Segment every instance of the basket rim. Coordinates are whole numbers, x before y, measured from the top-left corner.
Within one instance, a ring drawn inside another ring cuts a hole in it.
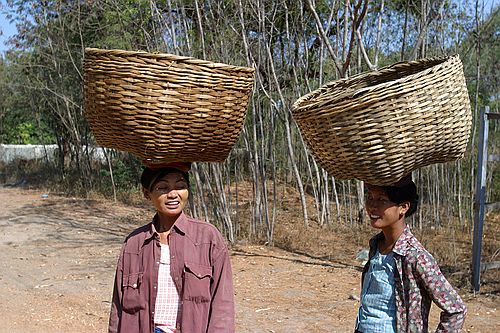
[[[159,53],[152,53],[141,50],[136,51],[116,49],[104,49],[88,47],[85,50],[85,55],[84,60],[91,54],[97,56],[102,56],[109,55],[114,56],[135,57],[160,60],[165,60],[176,61],[200,66],[204,66],[208,68],[218,68],[241,71],[241,72],[254,73],[255,71],[255,67],[250,67],[231,65],[223,63],[210,61],[188,56],[184,56],[158,52]]]
[[[332,87],[341,84],[349,85],[349,84],[368,78],[379,76],[383,76],[398,70],[402,66],[407,66],[416,65],[424,63],[436,63],[420,71],[411,74],[405,75],[397,79],[361,88],[350,93],[352,99],[357,97],[355,96],[367,91],[372,91],[381,87],[384,88],[391,85],[407,81],[419,76],[426,75],[427,73],[435,70],[436,66],[441,66],[450,61],[460,61],[459,54],[452,54],[454,55],[425,58],[416,60],[406,61],[400,61],[373,71],[364,72],[356,74],[347,78],[342,78],[330,81],[297,99],[292,105],[291,110],[292,114],[298,114],[309,110],[314,107],[313,105],[321,102],[312,100],[322,95],[326,92],[330,91]]]

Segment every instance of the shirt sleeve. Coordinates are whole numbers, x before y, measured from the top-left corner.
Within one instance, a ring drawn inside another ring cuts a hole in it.
[[[440,322],[435,332],[459,332],[463,325],[467,311],[464,303],[456,291],[447,280],[442,273],[435,259],[427,251],[423,251],[418,258],[416,266],[417,273],[420,278],[427,293],[432,300],[442,311],[440,317]]]
[[[221,244],[225,244],[220,248],[214,248],[213,281],[211,288],[212,301],[211,302],[210,319],[208,325],[207,333],[211,333],[222,332],[226,333],[235,332],[235,316],[234,295],[234,291],[231,266],[229,252],[221,235]]]
[[[122,314],[122,308],[121,304],[122,296],[122,288],[121,284],[123,273],[122,263],[123,259],[124,246],[123,246],[117,265],[115,276],[113,291],[111,308],[109,320],[108,333],[117,333],[119,328],[120,319]]]

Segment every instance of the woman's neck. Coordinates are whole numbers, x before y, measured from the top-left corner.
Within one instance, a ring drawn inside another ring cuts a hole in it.
[[[406,226],[404,218],[396,223],[386,228],[382,229],[384,235],[384,239],[378,244],[380,252],[384,254],[390,252],[399,238],[403,232]]]
[[[179,218],[180,214],[179,215],[174,217],[162,215],[163,214],[158,213],[158,228],[159,226],[158,232],[161,232],[159,233],[170,231],[170,230],[177,220]]]

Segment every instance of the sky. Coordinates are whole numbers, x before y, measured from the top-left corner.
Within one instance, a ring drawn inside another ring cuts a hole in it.
[[[7,48],[5,44],[5,43],[9,36],[14,35],[17,31],[17,30],[14,25],[9,22],[1,10],[0,11],[0,29],[3,33],[0,37],[0,53],[3,53]],[[0,9],[4,4],[5,6],[5,0],[0,0]]]
[[[0,12],[0,30],[4,33],[0,37],[0,53],[4,53],[7,49],[7,47],[5,44],[6,40],[17,32],[15,25],[11,24],[6,18],[1,9]],[[500,0],[483,0],[486,8],[490,9],[492,5],[498,5],[500,2]],[[5,0],[0,0],[0,9],[4,5],[5,7]],[[459,1],[465,1],[466,3],[472,1],[476,0],[458,0]]]

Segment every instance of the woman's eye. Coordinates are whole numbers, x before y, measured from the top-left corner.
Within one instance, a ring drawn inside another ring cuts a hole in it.
[[[179,179],[176,183],[177,185],[181,185],[186,186],[187,184],[187,182],[183,179]]]

